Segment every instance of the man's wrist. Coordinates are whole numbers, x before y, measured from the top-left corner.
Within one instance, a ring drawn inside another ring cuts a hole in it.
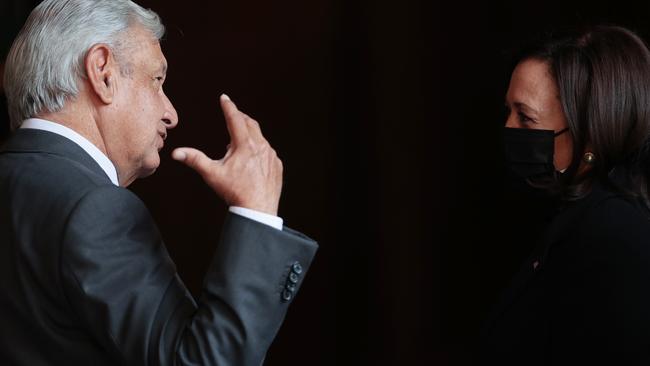
[[[279,230],[283,230],[283,219],[277,216],[272,215],[262,212],[237,206],[232,206],[228,208],[230,212],[247,218],[272,227]]]

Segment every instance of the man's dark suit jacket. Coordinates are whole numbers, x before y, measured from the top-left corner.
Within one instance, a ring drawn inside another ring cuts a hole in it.
[[[486,325],[480,363],[490,365],[650,365],[650,223],[647,211],[639,204],[597,184],[589,195],[561,212],[546,231],[535,253],[525,264],[511,286],[505,293]]]
[[[179,278],[151,216],[141,201],[128,190],[114,186],[99,165],[77,145],[65,138],[49,132],[23,129],[17,131],[0,151],[0,365],[260,365],[284,318],[288,305],[299,287],[317,248],[315,242],[289,229],[281,231],[234,214],[228,215],[213,261],[206,275],[201,296],[196,302]]]

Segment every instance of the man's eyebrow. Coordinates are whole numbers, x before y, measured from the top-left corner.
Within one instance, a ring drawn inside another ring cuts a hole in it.
[[[161,62],[161,66],[160,69],[162,74],[166,74],[168,69],[168,65],[167,64],[163,62],[162,64]]]

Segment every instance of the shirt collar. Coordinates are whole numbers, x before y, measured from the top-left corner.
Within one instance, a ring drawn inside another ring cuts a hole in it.
[[[24,121],[20,128],[23,129],[33,129],[47,131],[65,137],[78,145],[96,161],[99,166],[103,169],[114,185],[119,186],[119,183],[116,169],[114,165],[107,156],[88,140],[80,134],[69,128],[57,123],[41,119],[32,118]]]

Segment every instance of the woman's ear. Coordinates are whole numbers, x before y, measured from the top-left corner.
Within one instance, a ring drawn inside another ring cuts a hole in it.
[[[115,95],[115,81],[116,71],[118,67],[113,56],[113,52],[109,46],[105,44],[96,44],[88,52],[85,59],[85,69],[89,84],[92,90],[99,99],[106,104],[111,104]]]

